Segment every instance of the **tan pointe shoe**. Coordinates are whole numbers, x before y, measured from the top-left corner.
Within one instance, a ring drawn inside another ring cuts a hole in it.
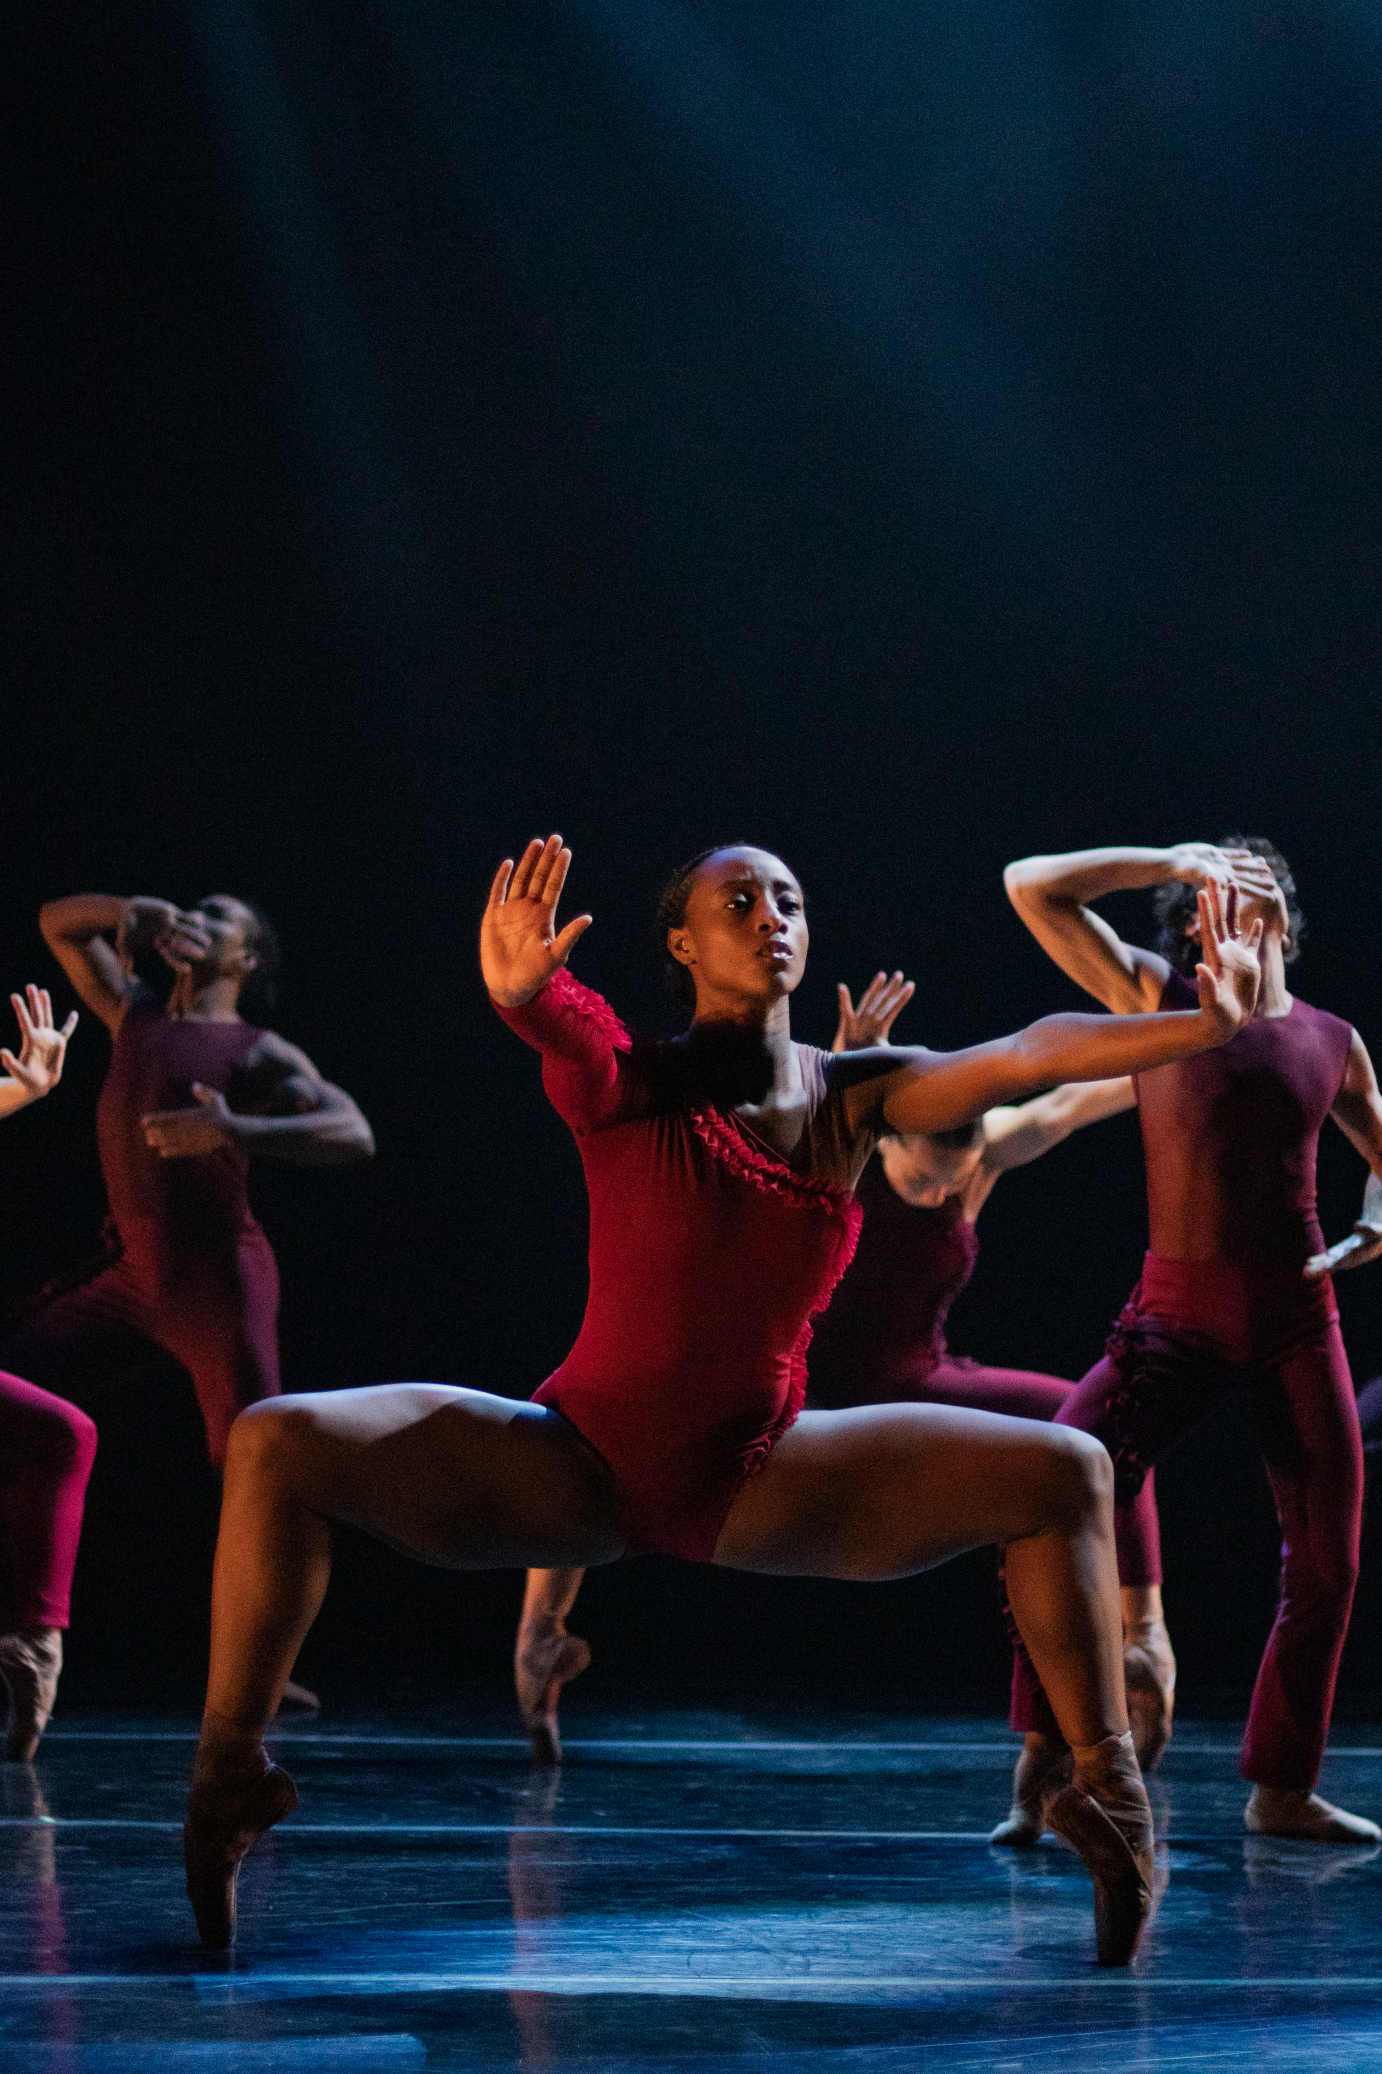
[[[204,1948],[224,1950],[235,1942],[237,1887],[240,1863],[259,1836],[294,1810],[299,1799],[294,1783],[284,1770],[262,1757],[262,1769],[194,1779],[183,1830],[187,1889]]]
[[[62,1631],[54,1628],[0,1636],[0,1676],[8,1689],[9,1701],[6,1734],[6,1760],[22,1763],[32,1760],[51,1715],[63,1660]]]
[[[991,1832],[990,1844],[1023,1849],[1036,1845],[1047,1827],[1046,1807],[1053,1795],[1070,1782],[1074,1762],[1068,1746],[1063,1742],[1036,1731],[1027,1733],[1014,1770],[1011,1808],[1008,1817]]]
[[[1073,1846],[1085,1863],[1093,1884],[1098,1962],[1101,1966],[1120,1967],[1131,1963],[1153,1902],[1154,1842],[1152,1819],[1129,1732],[1074,1750],[1075,1781],[1052,1798],[1047,1811],[1049,1825]]]
[[[562,1631],[532,1635],[520,1629],[515,1651],[515,1683],[522,1721],[531,1739],[534,1760],[551,1766],[561,1761],[562,1751],[557,1712],[561,1688],[588,1668],[592,1653],[586,1641]]]
[[[1130,1725],[1136,1757],[1143,1773],[1154,1769],[1170,1739],[1172,1705],[1171,1694],[1162,1684],[1156,1666],[1147,1651],[1138,1645],[1126,1645],[1123,1652],[1125,1687]]]
[[[290,1678],[285,1683],[275,1712],[282,1714],[294,1712],[307,1713],[321,1711],[321,1700],[316,1693]]]
[[[1336,1807],[1309,1789],[1282,1789],[1255,1785],[1245,1809],[1244,1824],[1251,1833],[1333,1844],[1374,1844],[1382,1840],[1382,1830],[1375,1822]]]

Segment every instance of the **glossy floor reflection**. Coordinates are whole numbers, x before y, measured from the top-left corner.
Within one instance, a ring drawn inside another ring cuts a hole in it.
[[[1135,1970],[1116,1976],[1095,1971],[1088,1886],[1078,1862],[1055,1844],[1021,1855],[990,1849],[985,1832],[1005,1808],[1014,1741],[991,1721],[741,1717],[652,1712],[602,1720],[584,1712],[560,1774],[535,1772],[501,1716],[335,1720],[284,1731],[280,1752],[301,1788],[301,1809],[252,1857],[241,1885],[241,1946],[224,1966],[199,1953],[181,1889],[178,1835],[192,1724],[65,1713],[32,1767],[0,1767],[0,2066],[6,2074],[165,2074],[165,2070],[466,2068],[474,2074],[865,2074],[969,2068],[991,2074],[1382,2069],[1382,1854],[1246,1838],[1232,1732],[1182,1722],[1153,1788],[1169,1882]],[[1382,1733],[1348,1728],[1327,1760],[1324,1790],[1361,1813],[1382,1814]]]

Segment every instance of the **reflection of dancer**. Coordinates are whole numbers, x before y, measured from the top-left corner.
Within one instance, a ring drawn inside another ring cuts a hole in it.
[[[856,1185],[864,1216],[855,1258],[813,1331],[806,1401],[815,1410],[899,1401],[945,1404],[1041,1420],[1051,1420],[1074,1385],[1054,1376],[986,1366],[948,1352],[944,1331],[947,1312],[974,1272],[978,1251],[977,1218],[1002,1173],[1037,1159],[1077,1129],[1135,1106],[1133,1084],[1125,1078],[1063,1087],[1018,1106],[999,1107],[947,1134],[887,1133]],[[589,1647],[564,1629],[584,1573],[568,1569],[531,1572],[515,1649],[518,1703],[539,1761],[552,1763],[560,1757],[557,1709],[561,1687],[589,1664]],[[1135,1739],[1144,1765],[1159,1753],[1166,1736],[1167,1695],[1142,1649],[1154,1630],[1165,1640],[1160,1597],[1156,1504],[1150,1476],[1135,1507],[1120,1515],[1118,1559],[1127,1654],[1125,1666]],[[834,1053],[887,1044],[893,1023],[914,990],[911,983],[879,973],[855,1005],[842,985]]]
[[[1062,1078],[1094,1078],[1170,1060],[1224,1040],[1256,997],[1256,958],[1207,898],[1200,1006],[1180,1018],[1059,1017],[968,1052],[868,1051],[837,1059],[791,1042],[788,1011],[808,945],[800,887],[778,858],[750,847],[713,850],[683,870],[663,901],[664,942],[696,990],[692,1031],[672,1044],[634,1045],[608,1006],[562,970],[589,916],[556,930],[554,911],[571,859],[555,836],[499,868],[481,929],[482,970],[500,1015],[543,1055],[544,1086],[578,1137],[591,1196],[591,1293],[577,1346],[531,1405],[441,1385],[414,1384],[313,1395],[255,1407],[233,1428],[214,1581],[211,1678],[186,1828],[189,1890],[206,1943],[230,1941],[236,1865],[251,1840],[295,1804],[293,1784],[264,1754],[261,1731],[328,1585],[333,1521],[349,1521],[426,1560],[456,1567],[592,1564],[648,1547],[760,1572],[878,1579],[911,1573],[984,1541],[1007,1541],[1009,1601],[1075,1752],[1075,1784],[1054,1802],[1052,1817],[1082,1850],[1094,1878],[1101,1956],[1123,1964],[1134,1948],[1149,1899],[1151,1820],[1127,1729],[1107,1458],[1097,1446],[1057,1427],[911,1404],[799,1417],[808,1323],[848,1260],[858,1218],[850,1187],[883,1128],[936,1130]]]
[[[43,933],[78,993],[109,1027],[115,1045],[96,1115],[101,1162],[122,1257],[90,1283],[40,1308],[0,1348],[1,1357],[83,1404],[127,1379],[160,1348],[185,1365],[197,1393],[213,1467],[222,1467],[230,1424],[243,1406],[279,1392],[276,1264],[266,1236],[250,1212],[246,1184],[251,1154],[322,1166],[367,1156],[373,1146],[368,1127],[349,1095],[325,1082],[302,1051],[240,1017],[238,998],[273,946],[264,921],[243,902],[220,896],[184,913],[165,901],[80,895],[44,906]],[[167,1005],[160,1005],[129,969],[139,947],[156,948],[178,975]]]
[[[1259,838],[1158,850],[1117,848],[1029,859],[1008,868],[1007,889],[1024,920],[1061,968],[1116,1013],[1181,1010],[1192,998],[1185,974],[1197,954],[1197,886],[1236,880],[1248,914],[1264,923],[1261,1000],[1250,1023],[1220,1052],[1137,1076],[1149,1191],[1150,1245],[1141,1282],[1116,1325],[1105,1355],[1057,1416],[1103,1439],[1116,1465],[1119,1500],[1129,1503],[1150,1467],[1232,1390],[1247,1392],[1282,1528],[1281,1603],[1256,1682],[1241,1765],[1253,1788],[1244,1817],[1249,1830],[1338,1842],[1378,1839],[1378,1826],[1332,1807],[1314,1794],[1358,1565],[1362,1470],[1357,1417],[1315,1206],[1315,1147],[1330,1113],[1376,1173],[1382,1172],[1382,1104],[1367,1052],[1351,1026],[1292,997],[1284,981],[1303,924],[1286,860]],[[1115,889],[1160,886],[1161,956],[1126,945],[1085,904]],[[1042,1780],[1059,1755],[1059,1736],[1032,1677],[1020,1797],[1038,1807]]]
[[[81,1527],[85,1493],[97,1446],[93,1422],[74,1406],[13,1375],[0,1372],[0,1515],[8,1573],[0,1600],[0,1674],[9,1692],[6,1758],[24,1763],[33,1756],[52,1710],[62,1663],[62,1633],[69,1621],[71,1587]],[[25,998],[11,996],[23,1037],[18,1055],[0,1049],[0,1117],[8,1116],[49,1093],[61,1077],[67,1042],[78,1020],[74,1012],[60,1031],[54,1027],[49,993],[31,985]]]

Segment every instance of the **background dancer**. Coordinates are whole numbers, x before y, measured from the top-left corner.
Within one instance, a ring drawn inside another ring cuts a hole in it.
[[[97,1108],[98,1147],[121,1258],[89,1283],[46,1304],[0,1342],[0,1361],[85,1407],[138,1375],[158,1348],[182,1363],[197,1393],[212,1469],[223,1470],[229,1426],[243,1407],[279,1392],[277,1267],[269,1241],[250,1211],[246,1184],[251,1155],[322,1166],[366,1158],[374,1148],[369,1126],[351,1097],[322,1077],[303,1051],[240,1017],[241,990],[276,963],[276,946],[266,920],[246,902],[219,895],[185,911],[164,900],[83,894],[45,904],[39,920],[46,939],[80,997],[107,1025],[115,1045]],[[134,956],[156,950],[177,975],[165,1003],[133,974]],[[313,1694],[290,1684],[288,1704],[316,1705]]]
[[[1244,1816],[1249,1830],[1336,1842],[1378,1840],[1378,1825],[1328,1805],[1315,1792],[1357,1572],[1363,1478],[1358,1418],[1314,1204],[1318,1131],[1330,1114],[1376,1173],[1382,1172],[1382,1107],[1371,1063],[1356,1030],[1288,993],[1284,966],[1296,957],[1303,920],[1286,860],[1263,838],[1226,838],[1222,846],[1188,842],[1169,849],[1113,848],[1026,859],[1007,868],[1007,890],[1024,921],[1060,967],[1116,1014],[1181,1010],[1193,997],[1186,973],[1197,955],[1199,889],[1216,881],[1238,886],[1246,914],[1262,922],[1262,993],[1248,1026],[1217,1053],[1137,1075],[1147,1172],[1151,1239],[1142,1279],[1115,1327],[1105,1355],[1057,1416],[1103,1439],[1115,1463],[1119,1502],[1131,1503],[1149,1468],[1233,1390],[1247,1393],[1282,1530],[1281,1600],[1254,1689],[1240,1768],[1253,1787]],[[1114,890],[1159,886],[1160,955],[1126,945],[1086,903]],[[1032,1676],[1016,1800],[1039,1827],[1041,1784],[1059,1758],[1059,1741]]]
[[[945,1341],[946,1314],[974,1272],[978,1254],[977,1219],[1002,1172],[1032,1162],[1079,1128],[1136,1106],[1133,1082],[1126,1078],[1061,1087],[1018,1106],[999,1107],[949,1133],[885,1134],[856,1187],[864,1218],[855,1258],[813,1331],[805,1403],[816,1410],[895,1401],[941,1403],[1041,1420],[1052,1420],[1074,1385],[1066,1378],[989,1366],[950,1354]],[[1119,1515],[1118,1561],[1125,1641],[1125,1675],[1139,1757],[1144,1766],[1155,1761],[1166,1740],[1175,1669],[1161,1607],[1159,1543],[1153,1481],[1150,1475],[1135,1505]],[[540,1763],[560,1760],[558,1707],[561,1688],[590,1664],[590,1645],[564,1628],[583,1579],[578,1569],[530,1572],[515,1649],[515,1682],[520,1711]],[[848,987],[839,987],[840,1015],[833,1053],[887,1044],[894,1021],[914,992],[914,983],[879,972],[854,1006]]]
[[[7,1688],[6,1758],[25,1763],[33,1756],[52,1711],[62,1664],[62,1634],[69,1624],[71,1588],[81,1527],[85,1493],[96,1450],[96,1428],[83,1411],[18,1376],[0,1372],[0,1623],[0,1675]],[[11,995],[23,1039],[18,1054],[0,1048],[0,1119],[51,1093],[61,1077],[67,1044],[79,1018],[74,1010],[60,1030],[54,1027],[50,997],[45,990],[29,984],[25,997]]]
[[[692,974],[697,1010],[686,1039],[635,1046],[608,1006],[562,970],[589,915],[556,929],[555,910],[571,857],[555,836],[498,869],[481,929],[482,973],[500,1016],[543,1055],[544,1086],[579,1140],[592,1202],[590,1297],[576,1348],[529,1405],[471,1390],[416,1383],[305,1396],[253,1408],[233,1430],[214,1579],[211,1678],[185,1833],[190,1896],[206,1943],[233,1937],[235,1869],[251,1841],[296,1804],[291,1780],[265,1756],[261,1733],[328,1585],[333,1522],[348,1520],[421,1559],[454,1567],[590,1565],[649,1548],[763,1573],[879,1578],[909,1574],[987,1540],[1007,1542],[1010,1604],[1075,1752],[1075,1784],[1054,1801],[1051,1818],[1079,1848],[1094,1879],[1100,1957],[1127,1962],[1150,1900],[1151,1824],[1126,1722],[1108,1463],[1101,1449],[1059,1427],[936,1406],[892,1405],[799,1416],[809,1324],[850,1257],[859,1215],[850,1188],[882,1129],[938,1130],[1064,1077],[1098,1078],[1186,1055],[1237,1030],[1257,993],[1253,945],[1207,893],[1197,1010],[1125,1022],[1066,1016],[955,1055],[884,1049],[837,1058],[791,1042],[788,1011],[808,945],[800,886],[776,856],[744,846],[707,852],[676,875],[660,906],[668,954]],[[530,1247],[540,1276],[543,1234]]]

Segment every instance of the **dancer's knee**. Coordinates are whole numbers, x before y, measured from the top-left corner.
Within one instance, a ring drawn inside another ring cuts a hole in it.
[[[1043,1453],[1042,1486],[1048,1529],[1071,1533],[1085,1530],[1093,1521],[1106,1514],[1111,1521],[1114,1483],[1113,1465],[1104,1446],[1092,1436],[1076,1428],[1053,1426],[1046,1428],[1047,1446]]]
[[[281,1473],[301,1458],[314,1437],[315,1424],[308,1399],[266,1399],[241,1411],[230,1426],[224,1451],[226,1481],[262,1482]]]

